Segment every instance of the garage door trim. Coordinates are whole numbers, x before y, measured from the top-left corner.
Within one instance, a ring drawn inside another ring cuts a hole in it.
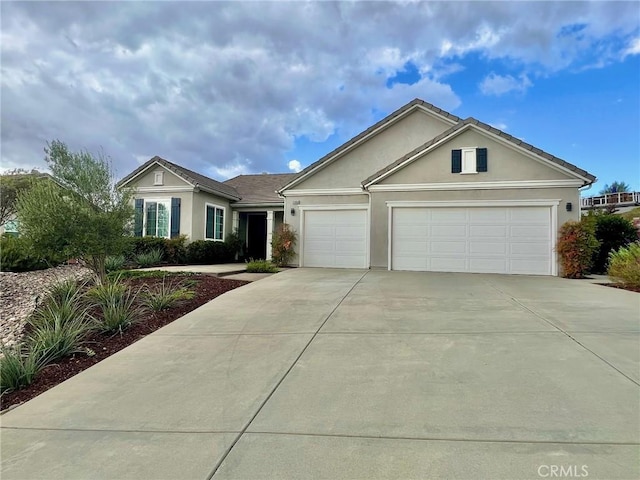
[[[561,199],[533,199],[529,200],[493,200],[471,201],[460,200],[450,201],[387,201],[386,204],[388,208],[388,226],[387,230],[388,236],[388,270],[392,271],[392,249],[393,227],[393,208],[425,207],[430,208],[449,207],[459,207],[463,208],[484,207],[516,207],[523,206],[532,207],[536,206],[545,207],[550,207],[551,211],[551,276],[558,276],[557,262],[558,264],[556,248],[558,224],[557,217],[557,212]]]
[[[334,204],[332,205],[301,205],[298,207],[300,212],[300,230],[299,234],[300,242],[299,250],[298,254],[300,267],[304,267],[304,236],[305,214],[306,211],[327,211],[350,210],[366,210],[365,243],[366,247],[365,254],[365,265],[361,268],[370,268],[370,234],[371,214],[370,209],[368,204]]]

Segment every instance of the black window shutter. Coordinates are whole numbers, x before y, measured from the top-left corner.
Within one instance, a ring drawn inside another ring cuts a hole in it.
[[[477,172],[487,172],[488,170],[487,152],[487,148],[477,148],[476,153],[476,162]]]
[[[171,224],[170,237],[173,238],[180,236],[180,212],[181,198],[171,198]]]
[[[452,150],[451,153],[451,172],[454,173],[461,173],[462,169],[462,158],[461,151],[462,150],[458,149],[456,150]]]
[[[136,199],[135,202],[134,230],[134,236],[139,237],[143,237],[143,228],[144,206],[144,199]]]

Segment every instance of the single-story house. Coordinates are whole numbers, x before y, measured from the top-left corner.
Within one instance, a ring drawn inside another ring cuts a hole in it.
[[[241,175],[222,183],[157,156],[149,160],[121,180],[118,186],[133,188],[135,192],[136,223],[134,229],[135,236],[156,236],[170,238],[185,235],[189,241],[200,240],[224,241],[229,233],[236,232],[245,240],[245,258],[270,259],[272,234],[283,221],[284,211],[284,201],[276,191],[297,174],[271,174]]]
[[[226,233],[236,229],[246,241],[252,258],[269,258],[272,232],[284,221],[298,234],[294,264],[307,267],[383,268],[397,270],[558,275],[558,262],[555,250],[558,229],[565,221],[580,219],[580,188],[593,184],[597,179],[586,171],[473,118],[462,119],[416,98],[297,174],[242,175],[224,182],[216,181],[155,156],[125,178],[119,184],[136,187],[136,206],[143,219],[135,228],[138,235],[174,236],[183,233],[191,239],[224,240]]]

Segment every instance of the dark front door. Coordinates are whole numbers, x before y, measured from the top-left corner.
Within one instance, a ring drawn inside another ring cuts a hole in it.
[[[267,226],[266,213],[260,213],[258,214],[248,214],[247,219],[247,256],[256,260],[266,258],[266,244]]]

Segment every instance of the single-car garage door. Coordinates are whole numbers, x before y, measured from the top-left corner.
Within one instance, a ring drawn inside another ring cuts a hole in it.
[[[302,256],[302,266],[313,267],[367,268],[367,209],[354,209],[352,210],[308,210],[304,212],[303,223]]]
[[[440,207],[392,208],[391,269],[396,270],[491,273],[535,274],[552,275],[551,207]]]

